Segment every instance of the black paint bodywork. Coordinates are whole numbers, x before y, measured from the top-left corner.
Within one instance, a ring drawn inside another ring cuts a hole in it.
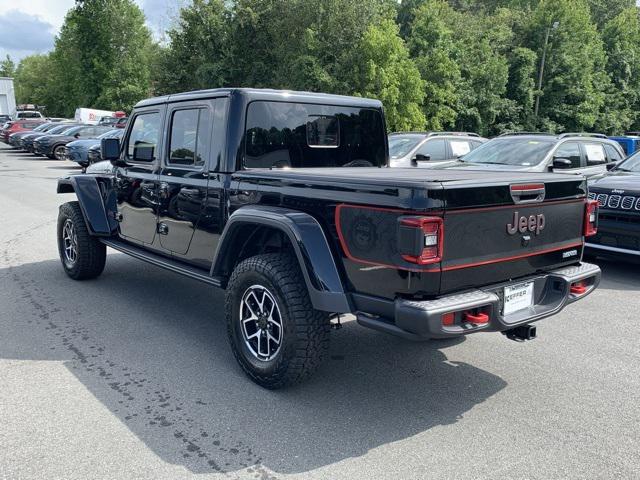
[[[142,259],[146,251],[156,264],[166,263],[208,278],[223,288],[236,262],[249,255],[290,246],[299,260],[315,308],[330,312],[354,312],[363,298],[376,298],[383,304],[398,298],[430,299],[448,293],[518,278],[579,262],[582,254],[584,209],[586,184],[583,178],[572,175],[480,171],[356,168],[244,169],[245,117],[249,103],[257,100],[357,107],[382,111],[380,101],[320,94],[241,89],[217,89],[143,100],[136,107],[123,138],[127,138],[138,113],[159,112],[164,127],[156,161],[145,164],[122,160],[113,175],[77,175],[60,180],[58,192],[76,191],[92,233]],[[205,165],[197,168],[169,167],[165,161],[169,112],[186,104],[209,110],[213,117],[210,148]],[[444,223],[444,255],[441,262],[423,267],[404,261],[397,253],[396,229],[398,217],[405,215],[440,216]],[[506,225],[517,209],[546,214],[551,227],[527,245],[507,235]],[[545,204],[515,205],[510,192],[510,184],[543,183],[546,188]],[[364,258],[354,253],[362,240],[371,242]],[[379,146],[387,151],[387,136],[382,134]],[[356,213],[349,218],[340,218],[345,210]],[[576,251],[575,255],[564,257],[566,250]]]

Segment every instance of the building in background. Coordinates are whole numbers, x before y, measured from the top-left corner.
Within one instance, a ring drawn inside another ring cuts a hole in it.
[[[0,115],[8,115],[13,118],[16,111],[16,105],[14,89],[13,78],[7,77],[0,77]]]

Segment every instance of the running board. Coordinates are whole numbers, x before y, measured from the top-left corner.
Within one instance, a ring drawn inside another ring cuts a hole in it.
[[[220,288],[222,284],[221,279],[209,275],[207,270],[200,269],[158,254],[153,253],[134,245],[118,240],[103,238],[98,239],[107,246],[121,252],[138,259],[174,272]]]

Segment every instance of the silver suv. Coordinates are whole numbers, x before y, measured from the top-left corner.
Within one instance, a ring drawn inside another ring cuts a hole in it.
[[[445,165],[445,168],[467,168],[489,170],[574,173],[589,176],[601,174],[624,158],[624,153],[620,145],[602,134],[582,133],[564,133],[559,135],[522,132],[523,133],[504,134],[485,143],[482,147],[467,154],[454,164]]]
[[[453,161],[477,148],[488,140],[475,133],[461,132],[399,132],[390,134],[388,138],[391,167],[420,167],[427,168],[447,162]]]

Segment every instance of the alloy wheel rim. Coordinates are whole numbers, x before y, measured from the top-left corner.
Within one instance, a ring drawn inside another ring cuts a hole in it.
[[[67,219],[63,227],[63,247],[64,251],[65,261],[68,265],[74,265],[77,260],[78,254],[77,240],[77,236],[74,225],[71,219]]]
[[[57,160],[63,160],[64,152],[64,147],[57,147],[54,152],[54,155]]]
[[[272,360],[279,352],[282,345],[283,336],[282,319],[280,310],[273,294],[266,287],[259,285],[254,285],[245,290],[240,303],[240,320],[243,339],[248,349],[255,358],[264,362]]]

